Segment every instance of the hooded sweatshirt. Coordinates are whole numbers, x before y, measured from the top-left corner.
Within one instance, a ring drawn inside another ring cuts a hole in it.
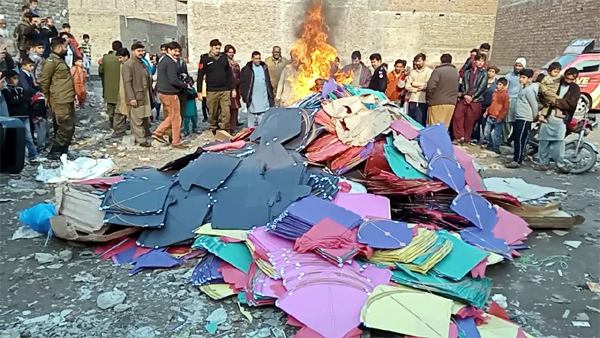
[[[532,83],[521,90],[518,96],[516,106],[516,120],[523,120],[527,121],[532,122],[542,108],[542,105],[538,101],[539,83]]]

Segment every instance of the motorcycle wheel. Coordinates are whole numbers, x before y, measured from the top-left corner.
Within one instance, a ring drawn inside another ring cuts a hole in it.
[[[575,174],[580,174],[588,171],[593,168],[597,160],[597,155],[593,148],[588,144],[584,142],[579,151],[579,153],[575,154],[576,147],[576,143],[574,142],[566,145],[565,150],[565,160],[571,164],[571,168],[570,173]]]

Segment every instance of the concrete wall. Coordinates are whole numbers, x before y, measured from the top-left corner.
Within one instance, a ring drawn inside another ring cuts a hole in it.
[[[177,38],[177,14],[183,14],[187,12],[185,3],[174,0],[68,0],[71,17],[72,32],[79,40],[83,34],[90,34],[92,45],[92,59],[97,60],[110,50],[112,41],[121,40],[128,49],[134,40],[140,40],[145,44],[149,52],[158,53],[160,44]]]
[[[386,62],[392,62],[399,57],[411,61],[416,53],[423,52],[428,55],[428,62],[435,63],[441,54],[449,51],[460,64],[467,57],[469,51],[484,42],[491,42],[493,38],[497,0],[430,0],[426,1],[400,0],[325,0],[325,12],[330,31],[331,44],[337,49],[343,64],[349,62],[351,51],[360,49],[365,59],[372,53],[380,52]],[[188,0],[188,28],[190,36],[191,61],[197,61],[200,54],[208,52],[209,40],[219,38],[223,44],[231,43],[239,50],[236,58],[245,62],[253,50],[258,50],[269,56],[273,44],[281,45],[286,55],[295,40],[310,1],[294,0]]]
[[[570,41],[577,38],[594,38],[598,40],[597,44],[600,48],[600,0],[499,0],[498,12],[496,18],[496,32],[494,37],[492,62],[505,69],[513,68],[511,67],[517,57],[525,57],[528,61],[527,68],[539,68],[555,57],[561,54]]]

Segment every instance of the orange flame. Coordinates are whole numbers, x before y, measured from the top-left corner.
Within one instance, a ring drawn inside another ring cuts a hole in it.
[[[327,42],[328,36],[327,32],[328,28],[323,14],[321,1],[314,1],[313,7],[309,11],[303,23],[303,30],[301,38],[295,42],[291,49],[291,53],[297,57],[300,61],[299,72],[297,78],[291,80],[295,100],[305,97],[321,87],[316,82],[317,79],[329,79],[331,75],[331,68],[337,56],[337,50]],[[342,74],[339,72],[335,74],[336,81],[339,77],[339,83],[351,83],[347,79],[352,74]]]

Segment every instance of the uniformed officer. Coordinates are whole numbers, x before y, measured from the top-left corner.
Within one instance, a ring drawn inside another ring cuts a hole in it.
[[[51,43],[51,54],[42,64],[42,70],[39,82],[41,90],[50,106],[53,113],[54,132],[52,148],[49,157],[51,159],[58,159],[63,154],[68,153],[68,148],[71,143],[75,128],[76,122],[74,102],[75,98],[75,90],[73,78],[69,68],[64,59],[68,48],[66,39],[58,37],[54,37]]]
[[[385,93],[387,86],[387,72],[382,62],[382,58],[379,53],[375,53],[370,56],[370,61],[372,66],[374,70],[373,76],[372,76],[369,84],[369,88],[373,90],[378,91]]]

